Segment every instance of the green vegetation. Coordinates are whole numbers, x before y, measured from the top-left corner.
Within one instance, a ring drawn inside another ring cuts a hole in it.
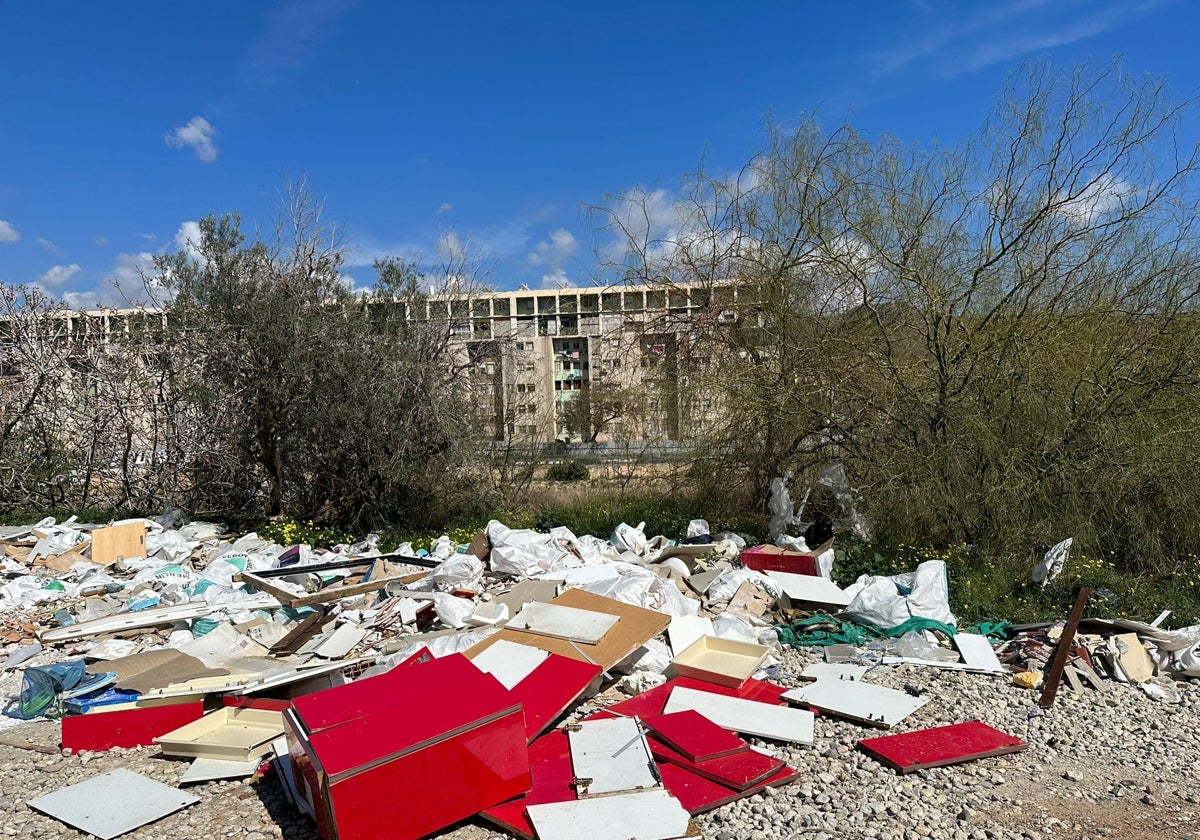
[[[546,480],[562,482],[574,482],[588,479],[590,475],[588,466],[579,460],[569,459],[550,466],[546,472]]]

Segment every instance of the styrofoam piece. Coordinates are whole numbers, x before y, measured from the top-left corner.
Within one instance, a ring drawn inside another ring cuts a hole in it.
[[[1005,672],[1004,668],[998,659],[989,640],[983,635],[959,632],[954,637],[954,642],[963,658],[964,663],[971,667],[990,672]]]
[[[821,679],[808,685],[789,691],[782,695],[785,700],[814,707],[829,713],[881,727],[888,728],[902,720],[929,702],[929,697],[914,697],[905,692],[866,682],[830,679]]]
[[[672,618],[667,630],[668,639],[673,653],[676,657],[701,637],[707,635],[715,635],[712,619],[698,616],[678,616]]]
[[[586,721],[567,731],[573,770],[580,795],[607,794],[658,787],[659,782],[645,737],[636,718],[614,718],[603,720]]]
[[[215,780],[241,778],[252,775],[262,762],[260,758],[255,758],[244,761],[224,760],[201,757],[194,760],[188,769],[180,779],[179,784],[183,785]]]
[[[695,710],[723,728],[760,737],[812,746],[814,734],[814,717],[811,712],[682,687],[674,687],[663,711],[667,714],[688,709]]]
[[[843,607],[849,605],[852,599],[839,587],[829,579],[813,575],[798,574],[767,570],[765,574],[778,582],[787,596],[794,602],[808,602]]]
[[[540,840],[577,840],[583,833],[591,840],[671,840],[687,836],[690,820],[689,814],[673,796],[664,790],[655,790],[572,801],[528,806],[527,812]]]
[[[507,689],[511,690],[534,671],[550,654],[546,651],[530,646],[505,640],[500,640],[480,653],[472,661],[480,670],[493,676]]]
[[[840,663],[818,662],[808,665],[800,675],[800,679],[807,680],[830,679],[837,680],[859,680],[870,670],[868,666],[851,663]]]
[[[103,840],[110,840],[200,801],[198,797],[125,769],[119,769],[61,789],[29,801],[27,806]]]
[[[506,626],[511,629],[589,644],[596,644],[620,619],[616,615],[554,604],[531,601]]]

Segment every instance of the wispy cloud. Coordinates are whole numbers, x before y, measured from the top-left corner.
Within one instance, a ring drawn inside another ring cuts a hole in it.
[[[335,32],[337,21],[359,4],[357,0],[289,0],[276,6],[267,13],[262,34],[250,47],[240,69],[240,80],[243,84],[262,86],[275,84],[298,71],[314,51]]]
[[[16,243],[20,238],[19,234],[12,224],[7,221],[0,219],[0,243]]]
[[[438,215],[449,212],[453,209],[453,205],[449,202],[442,202],[439,206],[435,212],[435,216]]]
[[[40,285],[47,286],[53,288],[62,286],[72,278],[81,272],[83,268],[78,264],[73,263],[69,265],[55,265],[38,277],[37,282]]]
[[[48,253],[54,255],[61,255],[63,251],[56,243],[46,238],[40,236],[36,238],[36,243]]]
[[[949,77],[1014,60],[1033,53],[1064,46],[1098,36],[1128,20],[1146,14],[1158,5],[1157,0],[1137,4],[1116,0],[1083,3],[1079,0],[1025,0],[1004,4],[974,5],[935,0],[926,4],[914,22],[915,35],[901,34],[901,43],[873,56],[876,76],[889,75],[919,64],[933,64],[942,75]]]
[[[199,116],[195,116],[183,126],[174,129],[165,136],[165,141],[169,147],[178,149],[191,148],[202,163],[211,163],[217,159],[219,151],[214,141],[217,131],[207,120]]]

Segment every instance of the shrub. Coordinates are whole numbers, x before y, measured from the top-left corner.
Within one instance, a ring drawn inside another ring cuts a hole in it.
[[[590,477],[590,472],[587,466],[580,461],[572,459],[555,464],[548,468],[546,475],[548,480],[566,482],[585,480]]]

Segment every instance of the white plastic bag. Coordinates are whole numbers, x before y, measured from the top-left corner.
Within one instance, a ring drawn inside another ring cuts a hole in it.
[[[777,600],[782,594],[782,589],[779,583],[773,579],[755,570],[746,568],[739,568],[724,573],[711,582],[706,592],[707,597],[712,600],[727,600],[732,598],[740,586],[746,582],[751,582]]]
[[[1044,586],[1055,579],[1061,572],[1070,553],[1074,538],[1068,538],[1052,547],[1045,555],[1042,560],[1035,565],[1031,574],[1032,582]]]
[[[469,600],[439,592],[434,594],[433,598],[435,614],[446,626],[456,629],[460,629],[466,626],[474,611],[474,603]]]
[[[888,577],[864,575],[844,591],[852,601],[842,612],[845,616],[856,622],[882,628],[896,627],[912,617],[930,618],[954,626],[958,621],[950,610],[948,602],[948,588],[944,561],[932,560],[920,564],[915,571]]]
[[[446,592],[458,589],[471,589],[476,587],[482,578],[483,570],[483,564],[476,556],[467,554],[456,554],[443,561],[425,580],[429,585],[438,590]]]

